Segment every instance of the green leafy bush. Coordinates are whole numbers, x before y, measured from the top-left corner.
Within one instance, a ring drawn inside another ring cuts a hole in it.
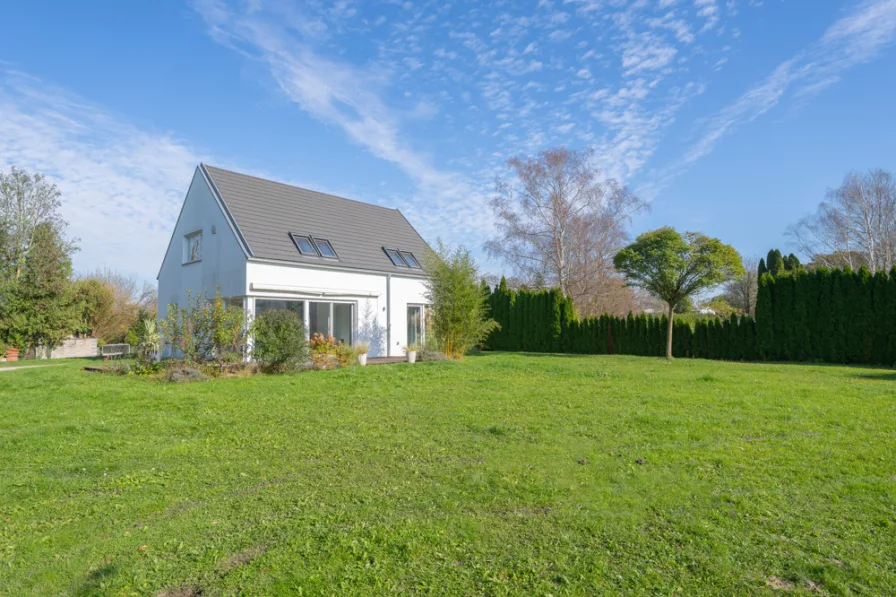
[[[167,316],[160,322],[161,341],[171,348],[175,356],[182,358],[186,361],[197,363],[214,361],[222,372],[227,365],[242,360],[248,342],[249,332],[244,312],[241,307],[227,305],[218,292],[214,299],[208,301],[201,292],[193,297],[188,293],[186,307],[175,303],[168,306]]]
[[[309,359],[309,346],[306,336],[304,321],[298,314],[287,310],[278,309],[265,312],[256,319],[253,325],[253,334],[254,340],[252,355],[263,369],[278,371],[284,371],[295,370]]]

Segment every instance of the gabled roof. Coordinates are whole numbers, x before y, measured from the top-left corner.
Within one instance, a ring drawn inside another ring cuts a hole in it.
[[[244,240],[252,258],[269,259],[304,264],[345,267],[354,269],[411,275],[424,275],[422,270],[394,266],[382,247],[411,251],[422,263],[429,247],[400,211],[233,172],[202,164],[203,169]],[[328,239],[338,255],[338,260],[301,255],[291,237],[290,233]]]

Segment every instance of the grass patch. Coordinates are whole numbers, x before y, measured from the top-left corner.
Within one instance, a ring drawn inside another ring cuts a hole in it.
[[[884,595],[896,592],[896,517],[896,393],[891,370],[827,366],[749,364],[622,357],[485,354],[460,363],[403,364],[291,375],[222,379],[200,384],[168,384],[144,379],[81,372],[82,362],[2,374],[0,385],[0,595],[366,595],[390,593],[448,595]]]

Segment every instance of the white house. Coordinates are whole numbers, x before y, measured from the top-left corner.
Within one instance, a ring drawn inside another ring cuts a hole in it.
[[[218,291],[232,303],[242,305],[250,318],[270,309],[287,308],[302,314],[309,333],[328,333],[347,344],[369,341],[371,356],[401,356],[403,347],[423,340],[423,324],[426,305],[423,262],[428,246],[400,211],[283,184],[200,164],[196,169],[158,275],[159,311],[163,317],[170,303],[186,304],[188,291],[213,296]]]

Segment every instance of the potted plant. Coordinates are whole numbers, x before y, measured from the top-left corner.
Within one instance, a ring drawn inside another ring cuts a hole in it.
[[[368,342],[358,342],[355,346],[357,353],[358,364],[361,366],[366,366],[367,362],[367,358],[370,346]]]
[[[420,346],[415,343],[407,346],[404,349],[407,356],[407,363],[416,363],[417,352],[420,350]]]

